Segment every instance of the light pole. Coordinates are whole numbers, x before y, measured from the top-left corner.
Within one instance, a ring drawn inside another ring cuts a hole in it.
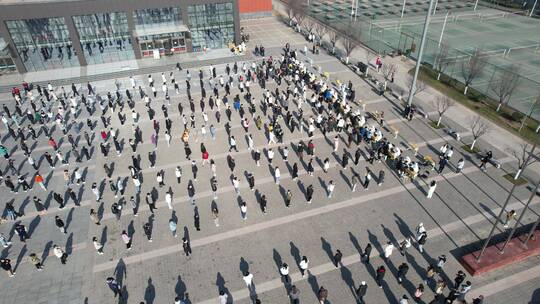
[[[437,14],[436,13],[438,2],[438,0],[436,0],[435,5],[434,3],[433,15]]]
[[[479,0],[476,0],[473,11],[476,11],[478,3]]]
[[[411,107],[413,98],[416,91],[416,84],[419,71],[421,65],[425,42],[427,35],[428,28],[431,16],[431,13],[435,0],[430,0],[428,11],[426,17],[422,35],[422,38],[419,51],[412,83],[410,89],[408,100],[408,106]]]
[[[530,204],[536,195],[538,189],[540,185],[539,181],[536,186],[532,192],[529,199],[526,204],[520,216],[517,220],[515,224],[507,238],[501,250],[500,251],[501,254],[503,254],[506,247],[510,241],[522,220],[525,214],[528,209]]]
[[[448,17],[448,16],[450,12],[448,11],[445,17],[441,32],[440,37],[438,44],[439,48],[442,42],[443,36],[445,29]]]
[[[505,211],[508,204],[511,198],[516,187],[516,184],[514,183],[510,192],[504,204],[501,208],[501,210],[498,215],[486,240],[477,258],[476,259],[479,263],[480,261],[482,256],[484,252],[492,238],[495,230],[499,222],[502,215]]]
[[[404,12],[406,4],[406,0],[403,0],[403,4],[401,13],[401,17],[399,18],[403,18],[404,14]]]
[[[538,0],[535,0],[535,1],[532,8],[530,13],[529,16],[530,17],[532,17],[533,12],[534,13],[537,3]]]

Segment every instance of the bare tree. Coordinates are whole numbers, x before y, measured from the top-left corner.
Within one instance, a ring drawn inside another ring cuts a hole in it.
[[[470,147],[471,152],[472,151],[478,139],[490,131],[490,127],[488,123],[478,115],[475,116],[470,118],[469,125],[473,137],[473,141]]]
[[[349,25],[349,30],[347,30],[347,35],[343,36],[342,41],[343,46],[346,54],[346,59],[345,61],[347,65],[349,62],[349,58],[352,53],[360,44],[359,42],[358,42],[360,38],[358,37],[354,37],[349,34],[353,32],[352,26]]]
[[[436,126],[438,127],[440,124],[443,116],[447,110],[455,104],[454,100],[453,100],[448,97],[444,95],[441,95],[436,98],[433,102],[433,104],[437,111],[439,116],[438,119]]]
[[[484,68],[487,63],[484,52],[480,49],[476,49],[472,55],[467,59],[462,61],[462,67],[461,71],[465,82],[464,96],[467,94],[468,88],[473,81],[481,74]]]
[[[332,45],[332,54],[335,54],[335,47],[337,43],[337,42],[340,38],[340,36],[338,32],[334,30],[329,30],[328,35],[329,35],[329,39]]]
[[[515,157],[518,163],[518,170],[514,176],[514,180],[518,179],[523,171],[530,165],[535,162],[538,161],[539,155],[534,153],[536,148],[536,143],[534,146],[528,143],[521,143],[517,148],[508,147],[507,150],[509,152]]]
[[[417,77],[416,86],[414,92],[414,94],[418,94],[422,92],[426,89],[427,86],[426,83],[418,78]],[[414,76],[412,75],[408,75],[407,80],[407,87],[411,87],[413,82]]]
[[[303,25],[306,30],[309,33],[307,34],[312,34],[314,30],[316,23],[310,19],[308,18],[307,18],[303,21]]]
[[[440,77],[444,72],[447,68],[450,62],[449,59],[449,46],[446,44],[441,44],[439,51],[436,56],[434,60],[434,64],[436,69],[438,72],[437,80],[440,80]]]
[[[392,64],[383,64],[382,68],[381,69],[383,76],[385,80],[384,82],[384,86],[383,90],[386,91],[388,81],[393,78],[393,76],[397,70],[397,68],[396,64],[390,63]]]
[[[498,76],[496,80],[490,83],[490,88],[497,96],[499,100],[499,103],[496,110],[498,112],[502,106],[507,104],[510,97],[518,85],[520,80],[519,72],[517,67],[514,65],[506,69],[502,69]]]
[[[328,27],[320,23],[316,22],[314,28],[314,32],[318,39],[320,45],[323,39],[323,38],[328,31]]]
[[[374,52],[373,54],[368,48],[367,51],[365,55],[366,62],[366,66],[365,77],[367,77],[371,60],[375,57],[375,56]]]
[[[303,1],[293,0],[289,0],[289,5],[292,11],[294,19],[295,19],[298,26],[298,27],[302,26],[303,23],[307,15],[307,7]]]

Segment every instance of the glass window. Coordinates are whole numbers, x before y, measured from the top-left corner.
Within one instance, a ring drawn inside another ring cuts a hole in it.
[[[200,51],[204,48],[222,48],[227,47],[229,43],[234,41],[235,32],[234,29],[234,15],[232,3],[228,2],[228,3],[207,4],[193,5],[188,7],[188,19],[189,27],[191,31],[192,41],[194,51]]]
[[[125,12],[114,12],[110,13],[103,13],[90,15],[74,16],[73,20],[79,35],[81,46],[88,64],[94,64],[114,62],[135,59],[132,43],[131,35],[128,28],[127,15]]]
[[[139,27],[146,28],[165,25],[177,25],[182,24],[180,8],[176,7],[167,7],[165,8],[149,9],[137,10],[133,12],[134,16],[135,24]]]
[[[6,25],[20,57],[28,71],[33,71],[78,66],[79,64],[78,59],[74,50],[64,18],[39,18],[37,19],[31,19],[10,21],[6,21]]]

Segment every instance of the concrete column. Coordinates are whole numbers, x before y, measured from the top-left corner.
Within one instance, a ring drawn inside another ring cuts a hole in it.
[[[189,3],[183,2],[180,5],[180,10],[182,23],[185,25],[191,30],[190,28],[188,16],[188,11]],[[186,33],[185,34],[185,39],[186,51],[189,52],[193,52],[193,46],[190,32]]]
[[[72,44],[73,50],[76,52],[80,67],[81,66],[87,66],[87,62],[80,42],[80,38],[79,35],[72,18],[69,14],[68,16],[64,16],[64,21],[68,30]]]
[[[13,60],[18,72],[21,74],[28,72],[24,64],[17,51],[14,43],[4,22],[0,22],[0,33],[1,35],[4,39],[8,47],[9,52],[11,57]]]
[[[126,10],[127,19],[128,27],[128,32],[130,33],[132,42],[132,46],[135,56],[136,59],[142,59],[142,56],[138,37],[135,36],[135,24],[133,15],[134,11],[132,10]]]
[[[235,40],[235,44],[237,44],[241,43],[240,26],[240,18],[239,5],[239,1],[237,0],[233,0],[233,9],[234,20]]]

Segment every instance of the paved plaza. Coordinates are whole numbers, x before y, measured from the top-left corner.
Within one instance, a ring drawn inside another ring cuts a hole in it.
[[[512,186],[502,175],[516,171],[517,163],[506,148],[520,141],[496,126],[476,144],[484,151],[491,150],[501,165],[500,170],[489,165],[486,171],[480,170],[480,156],[465,152],[461,145],[472,142],[472,135],[464,122],[471,113],[459,106],[453,108],[442,121],[461,135],[461,143],[443,129],[436,130],[429,126],[429,120],[417,115],[410,121],[403,118],[401,101],[376,94],[371,83],[366,82],[338,60],[321,50],[319,55],[298,53],[298,59],[319,77],[318,68],[329,73],[332,84],[352,82],[357,99],[350,106],[365,113],[384,112],[385,128],[366,113],[367,124],[379,128],[390,142],[403,150],[403,155],[420,162],[426,154],[437,160],[439,148],[447,142],[456,151],[442,174],[422,166],[420,176],[413,180],[399,178],[391,161],[368,163],[370,144],[349,144],[345,132],[329,131],[325,136],[318,128],[310,139],[307,131],[291,130],[282,119],[277,120],[284,130],[283,143],[268,143],[268,132],[256,128],[254,118],[261,116],[264,126],[268,125],[271,109],[265,116],[260,104],[265,91],[254,80],[250,88],[256,113],[250,114],[239,88],[236,74],[229,102],[239,93],[249,122],[249,131],[245,133],[239,113],[234,108],[229,122],[222,105],[220,123],[206,102],[208,122],[204,121],[199,103],[202,94],[198,79],[198,70],[203,70],[207,96],[213,94],[208,84],[210,67],[202,60],[200,66],[191,68],[191,95],[195,104],[195,127],[190,131],[189,144],[198,168],[197,180],[193,177],[191,161],[187,159],[181,138],[184,127],[177,105],[181,103],[189,125],[190,107],[186,94],[186,70],[170,70],[180,86],[180,94],[176,94],[169,80],[170,107],[161,91],[161,73],[152,74],[159,93],[150,101],[161,129],[157,141],[155,166],[151,168],[148,155],[155,150],[150,138],[155,126],[137,89],[132,91],[129,77],[116,79],[121,91],[130,90],[134,99],[143,141],[134,154],[128,142],[133,136],[133,122],[129,106],[122,109],[128,120],[122,125],[116,113],[106,108],[105,112],[123,147],[121,155],[116,154],[112,140],[109,155],[105,158],[100,150],[102,123],[100,106],[91,118],[84,107],[76,118],[69,112],[68,134],[72,134],[80,148],[87,145],[93,158],[77,163],[67,138],[53,120],[48,125],[70,165],[50,167],[42,155],[46,151],[55,155],[44,134],[27,141],[47,187],[46,192],[36,184],[29,192],[11,193],[5,185],[0,186],[4,204],[11,201],[21,217],[1,223],[0,230],[13,244],[2,251],[2,258],[10,258],[17,276],[0,275],[0,303],[74,303],[118,303],[105,280],[111,276],[123,287],[124,303],[174,303],[175,297],[189,293],[189,304],[217,303],[220,290],[228,294],[228,303],[254,303],[255,296],[263,303],[276,304],[289,303],[288,292],[290,285],[281,278],[279,268],[285,263],[289,264],[292,283],[300,290],[300,303],[316,303],[321,285],[328,290],[327,304],[355,303],[355,290],[363,280],[368,284],[365,303],[397,303],[404,294],[413,299],[416,288],[426,278],[426,268],[444,254],[449,259],[436,277],[447,282],[446,295],[461,267],[457,259],[471,243],[476,247],[486,237]],[[486,303],[536,303],[540,302],[539,256],[478,277],[466,276],[473,283],[467,301],[484,294]],[[307,41],[273,17],[241,22],[250,37],[248,53],[238,63],[240,75],[244,61],[248,67],[263,60],[250,52],[255,45],[264,45],[268,56],[280,61],[283,47],[288,41],[292,48],[303,49]],[[18,140],[14,140],[1,125],[2,144],[8,148],[18,170],[32,185],[36,171],[27,162]],[[70,199],[61,211],[52,191],[65,195],[67,188],[63,169],[72,174],[77,167],[83,173],[86,183],[69,185],[78,193],[79,207]],[[428,235],[424,253],[414,244],[403,257],[396,248],[406,238],[415,236],[415,227],[423,222]],[[130,178],[131,155],[140,155],[143,183],[139,197]],[[532,185],[516,187],[508,208],[521,212],[529,196]],[[118,220],[110,206],[122,198],[111,191],[109,181],[124,180],[125,204]],[[218,188],[216,200],[210,185],[211,165],[202,163],[200,147],[203,143],[216,166]],[[310,156],[295,153],[299,143],[308,143],[311,138],[315,147],[313,177],[307,173]],[[430,103],[436,93],[429,88],[415,100],[432,118],[437,113]],[[105,98],[108,91],[115,95],[115,79],[91,82],[96,92]],[[540,211],[540,199],[536,196],[522,221],[527,224],[536,220]],[[200,218],[200,231],[195,229],[194,212],[187,190],[190,179],[194,184],[196,209]],[[352,175],[357,172],[362,181],[369,170],[373,177],[367,189],[360,185],[352,192]],[[15,233],[14,225],[19,222],[25,225],[31,238],[24,244]],[[170,146],[165,137],[165,115],[160,108],[165,104],[172,123]],[[411,267],[404,282],[399,285],[396,277],[398,266],[405,262]],[[68,253],[67,264],[62,265],[51,249],[56,243]],[[428,303],[434,298],[435,282],[429,281],[420,302]],[[233,65],[237,57],[229,57],[214,65],[218,75],[225,75],[226,64]],[[387,270],[381,289],[375,283],[375,270],[383,264]],[[45,266],[39,273],[27,258],[30,253],[36,253]],[[252,135],[254,148],[261,152],[260,167],[254,160],[254,150],[248,150],[247,133]],[[368,242],[372,244],[370,264],[362,263],[359,257]],[[157,209],[152,213],[145,202],[146,192],[157,196]],[[269,92],[287,91],[287,83],[266,82]],[[246,270],[253,274],[254,287],[249,291],[241,277]],[[33,196],[40,198],[48,209],[44,215],[34,209]],[[134,75],[138,84],[151,96],[146,75]],[[303,255],[309,258],[308,273],[303,277],[298,266]],[[302,107],[305,120],[318,115],[306,101]],[[237,141],[238,151],[229,152],[228,127]],[[382,258],[387,241],[397,246],[388,260]],[[57,214],[67,224],[67,234],[63,233],[54,225]],[[121,236],[123,229],[132,237],[132,250],[127,250]],[[0,100],[13,111],[14,103],[11,94],[3,93]],[[6,160],[2,158],[2,173],[16,182]],[[183,237],[191,241],[192,255],[186,257],[182,245]],[[96,182],[104,196],[98,203],[90,187]],[[338,248],[343,254],[342,265],[335,268],[333,256]],[[96,226],[89,216],[91,208],[98,212],[102,224]],[[95,236],[103,245],[104,255],[97,254],[92,241]],[[433,198],[425,197],[432,180],[438,181]],[[138,214],[134,215],[129,200],[131,196],[138,197]],[[152,243],[147,240],[143,227],[148,222],[152,228]],[[174,237],[168,227],[171,219],[177,222],[178,237]],[[306,202],[306,190],[310,184],[314,190],[312,204]],[[456,173],[456,164],[461,157],[466,161],[463,173]],[[533,181],[538,180],[538,173],[528,169],[523,175]],[[251,191],[246,180],[249,172],[255,177],[255,189]],[[344,150],[352,156],[346,169],[341,163]],[[401,67],[395,83],[404,83],[406,68]],[[173,211],[168,208],[165,197],[171,187]],[[290,98],[289,111],[298,115],[299,107]],[[159,187],[155,176],[164,171],[164,187]],[[86,130],[92,135],[92,145],[88,146],[83,135]],[[243,201],[247,207],[247,219],[242,218],[240,206]],[[240,181],[239,193],[235,191],[232,180],[235,175]],[[357,147],[362,153],[357,166],[353,161]],[[278,185],[273,177],[277,167],[282,172]],[[293,179],[292,168],[296,162],[299,169],[297,179]],[[178,166],[183,172],[179,184],[174,172]],[[217,129],[215,141],[208,131],[211,124]],[[329,198],[327,188],[331,180],[336,186]],[[286,206],[287,190],[293,194],[290,207]],[[232,172],[228,164],[229,155],[237,164]],[[271,165],[267,157],[269,149],[276,153]],[[78,84],[79,92],[87,93],[86,83]],[[86,125],[87,117],[97,126],[92,130]],[[324,158],[329,158],[329,170],[323,171]],[[261,206],[263,194],[267,200],[266,213]],[[378,185],[380,171],[385,172],[384,182]],[[340,144],[336,152],[333,146],[336,135]],[[215,219],[212,208],[219,210],[219,219]],[[103,166],[113,169],[108,178]],[[201,126],[205,124],[208,134],[202,134]],[[289,153],[286,161],[283,155],[285,146]],[[218,84],[220,97],[225,91]],[[411,146],[419,147],[416,156]],[[21,125],[30,123],[25,116]],[[500,224],[497,233],[505,232]],[[79,134],[75,124],[82,126]],[[308,90],[308,100],[314,91]]]

